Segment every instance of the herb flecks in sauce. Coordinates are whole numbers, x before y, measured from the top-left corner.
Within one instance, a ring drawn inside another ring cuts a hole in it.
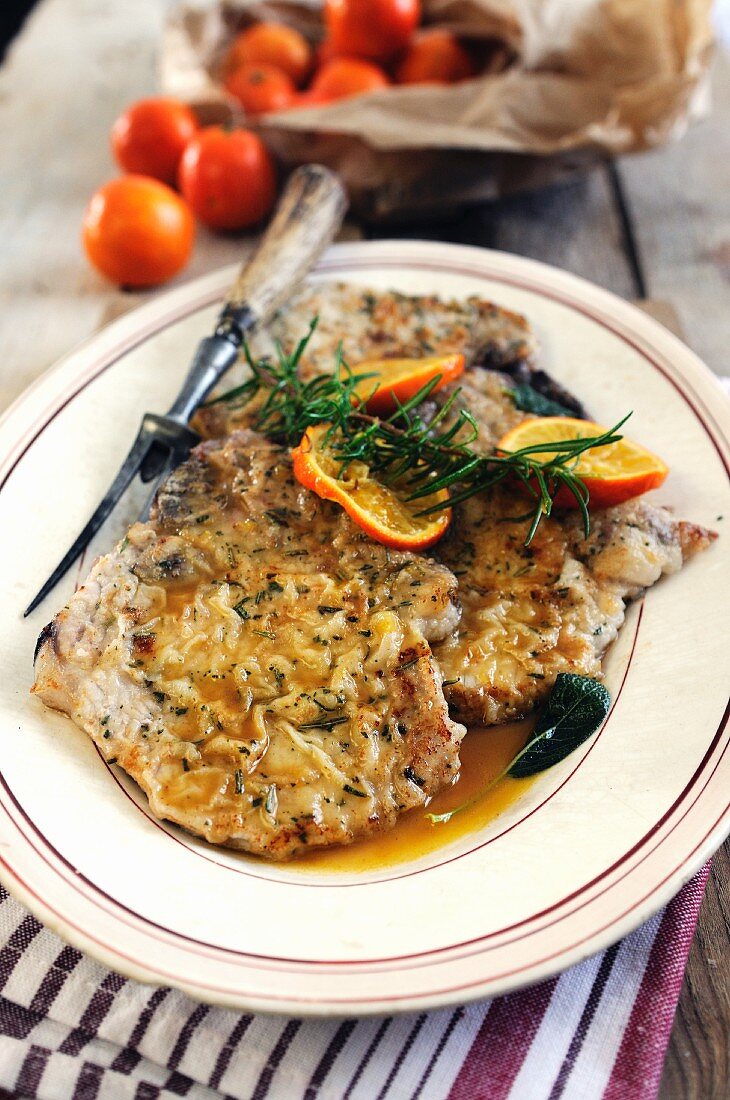
[[[210,807],[205,820],[242,821],[240,827],[273,837],[295,830],[301,843],[317,844],[324,831],[343,836],[374,831],[369,819],[381,822],[397,805],[383,794],[391,773],[398,783],[414,749],[404,734],[394,734],[402,679],[423,678],[425,694],[438,706],[436,679],[427,675],[430,652],[410,604],[422,603],[424,616],[450,614],[449,578],[442,568],[425,559],[393,551],[353,534],[331,506],[314,498],[301,509],[302,492],[293,481],[286,451],[263,440],[254,460],[261,494],[252,496],[247,475],[236,482],[240,451],[235,450],[235,462],[213,464],[204,489],[219,510],[207,526],[193,522],[200,509],[174,511],[164,549],[165,560],[174,552],[185,569],[185,580],[154,572],[147,622],[140,616],[134,631],[156,636],[144,652],[130,654],[129,667],[159,707],[159,718],[143,736],[153,744],[167,743],[170,765],[162,771],[165,803],[185,814],[193,804]],[[422,670],[401,665],[423,653]],[[129,542],[132,553],[140,554],[136,533]],[[409,805],[424,805],[424,797],[412,796]]]

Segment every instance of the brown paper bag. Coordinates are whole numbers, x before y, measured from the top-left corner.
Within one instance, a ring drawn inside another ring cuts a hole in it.
[[[650,148],[683,135],[689,120],[707,109],[707,73],[712,44],[711,0],[424,0],[424,24],[448,27],[482,51],[488,69],[475,79],[448,86],[398,86],[327,105],[278,113],[254,124],[286,167],[317,160],[338,170],[348,186],[354,210],[369,219],[440,214],[462,204],[545,183],[590,164],[600,157]],[[275,19],[295,26],[314,42],[322,37],[321,6],[311,0],[227,0],[203,6],[182,3],[169,16],[162,48],[161,77],[163,91],[192,103],[207,120],[236,116],[236,108],[220,84],[221,60],[235,32],[257,19]]]

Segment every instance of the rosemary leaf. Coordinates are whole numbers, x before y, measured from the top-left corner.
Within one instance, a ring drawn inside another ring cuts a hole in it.
[[[367,412],[367,381],[375,378],[374,373],[355,374],[346,363],[341,344],[336,351],[334,372],[304,380],[298,369],[319,320],[315,317],[292,353],[277,345],[275,360],[255,359],[245,343],[243,352],[252,376],[243,384],[208,403],[227,402],[237,408],[259,397],[258,406],[252,417],[252,426],[278,443],[295,447],[310,426],[328,424],[323,442],[338,464],[340,478],[355,461],[368,467],[370,475],[391,488],[407,503],[422,500],[429,505],[416,514],[423,517],[465,501],[474,495],[488,492],[507,477],[514,477],[534,500],[534,506],[524,518],[530,521],[524,544],[532,542],[543,516],[550,516],[556,494],[564,486],[576,500],[586,537],[590,531],[589,492],[575,469],[582,453],[617,442],[630,413],[611,428],[596,436],[561,440],[531,445],[510,453],[487,453],[474,448],[480,429],[471,411],[458,405],[460,390],[455,388],[434,415],[423,406],[441,379],[436,375],[406,401],[396,403],[395,411],[384,421]],[[432,503],[433,495],[451,489],[447,499]],[[520,392],[518,399],[532,400]]]

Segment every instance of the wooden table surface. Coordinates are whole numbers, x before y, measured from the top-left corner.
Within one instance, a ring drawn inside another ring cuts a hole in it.
[[[4,134],[0,226],[0,411],[57,358],[114,316],[149,298],[149,294],[122,292],[104,283],[83,261],[79,243],[80,217],[91,190],[115,174],[108,150],[109,123],[129,101],[156,91],[155,53],[166,5],[162,0],[44,0],[34,10],[0,69],[0,130]],[[714,68],[714,114],[696,125],[679,144],[594,170],[591,174],[544,191],[474,208],[444,222],[402,226],[388,235],[440,239],[501,249],[540,259],[575,272],[630,299],[651,299],[649,307],[675,319],[687,342],[718,374],[730,373],[730,57],[721,51]],[[715,859],[692,951],[665,1067],[660,1099],[726,1100],[730,1093],[730,993],[728,987],[730,911],[730,848],[726,845]],[[184,280],[242,257],[246,238],[218,238],[202,230],[193,259]],[[351,235],[378,236],[376,231],[352,225]]]

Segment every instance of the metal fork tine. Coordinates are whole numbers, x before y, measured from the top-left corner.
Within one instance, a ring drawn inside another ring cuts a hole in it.
[[[143,424],[139,431],[134,443],[107,492],[77,538],[23,613],[26,618],[42,601],[64,575],[86,547],[108,517],[136,474],[152,442],[152,438],[148,427]]]
[[[165,447],[154,442],[144,457],[140,467],[140,477],[143,483],[147,483],[158,477],[161,470],[165,468],[168,460],[168,454]]]
[[[185,453],[173,448],[168,452],[161,465],[157,468],[151,490],[139,515],[139,521],[144,522],[149,520],[152,507],[158,492],[163,484],[180,462],[187,457]],[[139,473],[143,481],[151,480],[143,477],[144,461]]]
[[[86,526],[24,612],[26,618],[62,578],[101,527],[136,474],[140,473],[142,481],[157,480],[142,518],[146,518],[154,496],[162,480],[201,439],[189,426],[190,417],[237,358],[244,334],[274,313],[334,236],[343,219],[347,203],[342,185],[333,173],[319,165],[298,167],[289,179],[273,219],[254,254],[245,263],[228,294],[213,335],[202,339],[179,393],[166,415],[146,413],[135,441],[118,474]]]

